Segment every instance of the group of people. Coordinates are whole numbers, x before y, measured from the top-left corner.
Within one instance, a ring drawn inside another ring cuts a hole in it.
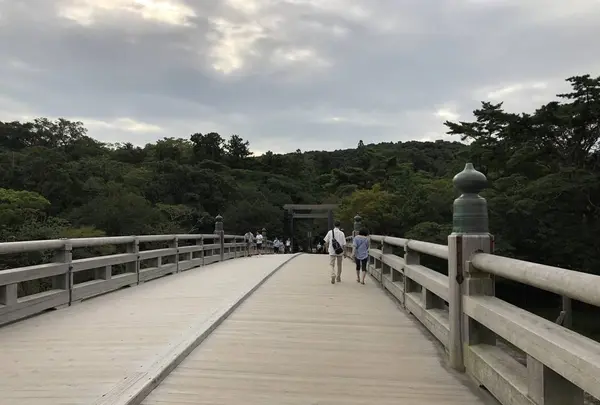
[[[341,282],[341,278],[344,254],[344,248],[346,245],[346,237],[344,233],[340,228],[340,221],[335,221],[333,229],[329,231],[325,237],[325,246],[329,255],[329,262],[331,270],[331,284],[333,284]],[[364,228],[359,231],[358,235],[354,236],[352,243],[352,257],[355,261],[356,269],[357,282],[364,285],[367,269],[369,253],[369,246],[368,231]]]
[[[346,245],[346,237],[344,233],[340,228],[340,221],[335,221],[333,229],[329,230],[324,239],[324,246],[318,245],[318,251],[322,248],[328,253],[331,272],[331,285],[341,281],[344,253],[344,249]],[[367,271],[369,252],[369,246],[368,231],[363,228],[353,237],[352,244],[352,257],[355,263],[356,269],[356,281],[364,285]],[[249,230],[244,236],[248,256],[252,255],[254,245],[258,255],[263,255],[263,234],[259,231],[256,232],[256,236]],[[291,253],[291,242],[289,237],[284,244],[278,237],[273,240],[274,253]]]
[[[287,239],[285,243],[277,238],[275,238],[273,242],[274,252],[275,253],[291,253],[291,242],[289,238]]]
[[[263,246],[263,242],[264,238],[260,230],[256,232],[256,237],[250,230],[244,235],[244,239],[246,246],[246,252],[248,256],[252,256],[253,250],[256,250],[257,255],[261,255],[264,253]],[[289,238],[286,240],[285,244],[276,237],[273,242],[274,253],[291,253],[291,242]]]
[[[244,235],[244,239],[246,246],[246,252],[248,256],[252,255],[253,248],[255,247],[258,255],[261,255],[263,252],[263,234],[259,231],[256,232],[256,237],[250,230]]]

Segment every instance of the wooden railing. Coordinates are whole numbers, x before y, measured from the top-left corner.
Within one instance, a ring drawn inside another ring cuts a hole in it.
[[[43,264],[0,270],[0,325],[22,319],[49,309],[57,308],[128,286],[133,286],[165,275],[177,273],[201,266],[246,255],[246,246],[243,235],[189,234],[185,235],[152,235],[46,240],[0,243],[0,255],[16,255],[34,252],[45,252],[42,256],[49,257]],[[99,255],[88,250],[100,248],[107,250],[109,254]],[[33,289],[22,288],[24,284],[36,280],[37,286]],[[265,247],[268,252],[272,252],[272,242],[268,241]],[[84,253],[92,257],[76,258]]]
[[[600,343],[500,299],[494,296],[494,276],[501,277],[561,295],[564,300],[570,298],[600,307],[600,276],[502,257],[476,250],[465,255],[464,244],[441,245],[414,240],[376,235],[370,236],[369,273],[434,335],[446,349],[451,365],[458,370],[465,371],[490,392],[504,405],[579,405],[584,403],[584,396],[600,398]],[[420,264],[421,255],[433,256],[448,261],[448,276]],[[526,360],[522,362],[508,349],[511,345],[523,352]],[[347,246],[347,254],[351,255],[351,237]],[[510,344],[504,348],[497,343],[502,340]],[[394,250],[402,250],[404,255],[394,254]]]

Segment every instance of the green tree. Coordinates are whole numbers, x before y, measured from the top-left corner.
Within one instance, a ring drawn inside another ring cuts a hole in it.
[[[226,143],[224,148],[226,153],[227,160],[230,166],[234,168],[243,168],[247,160],[252,154],[249,148],[249,142],[245,140],[238,135],[233,134],[230,138]]]
[[[206,134],[196,133],[191,135],[190,139],[193,145],[193,151],[196,161],[207,159],[218,162],[221,161],[224,155],[224,139],[217,133],[211,132]]]
[[[160,212],[155,208],[143,197],[128,190],[117,184],[109,184],[104,192],[81,207],[73,211],[71,215],[72,221],[78,226],[92,225],[105,231],[110,235],[141,235],[151,233],[160,221]]]
[[[336,215],[344,224],[344,226],[350,229],[354,217],[358,212],[364,219],[364,225],[373,233],[388,235],[399,234],[398,232],[406,228],[404,221],[401,214],[401,208],[402,202],[398,195],[389,192],[382,189],[380,185],[375,185],[370,189],[358,190],[346,198],[342,199]]]
[[[37,222],[46,219],[46,211],[51,205],[49,201],[38,193],[27,191],[0,188],[0,223],[5,233],[17,229],[29,222]]]
[[[542,106],[531,114],[504,113],[501,104],[482,103],[482,107],[474,112],[477,121],[456,123],[446,122],[450,133],[472,141],[470,155],[485,171],[493,186],[484,193],[489,202],[491,228],[499,235],[497,247],[499,252],[528,260],[595,272],[599,264],[598,249],[590,236],[600,232],[600,167],[598,161],[600,110],[600,79],[584,75],[567,79],[573,88],[572,92],[558,95],[560,101],[553,101]]]

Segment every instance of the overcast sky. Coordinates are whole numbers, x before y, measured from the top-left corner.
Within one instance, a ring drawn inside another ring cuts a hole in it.
[[[366,142],[445,139],[443,120],[468,120],[481,100],[504,101],[508,110],[529,110],[565,89],[564,78],[578,74],[600,75],[600,0],[0,0],[0,120],[25,120],[40,116],[82,120],[94,138],[109,142],[130,142],[140,145],[165,137],[189,137],[190,133],[216,131],[227,137],[234,132],[249,140],[255,153],[354,147],[361,138]]]

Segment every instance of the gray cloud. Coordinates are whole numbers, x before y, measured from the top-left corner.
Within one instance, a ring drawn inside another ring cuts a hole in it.
[[[600,4],[593,0],[384,0],[47,0],[0,1],[0,117],[3,121],[41,116],[74,118],[84,121],[94,137],[110,142],[125,141],[141,144],[167,136],[186,137],[193,132],[218,131],[226,136],[235,132],[248,139],[257,152],[344,148],[355,145],[360,138],[367,142],[444,138],[444,119],[466,119],[482,99],[505,100],[507,108],[516,110],[531,109],[563,89],[566,76],[585,73],[599,74],[600,56],[595,38],[600,37]]]

